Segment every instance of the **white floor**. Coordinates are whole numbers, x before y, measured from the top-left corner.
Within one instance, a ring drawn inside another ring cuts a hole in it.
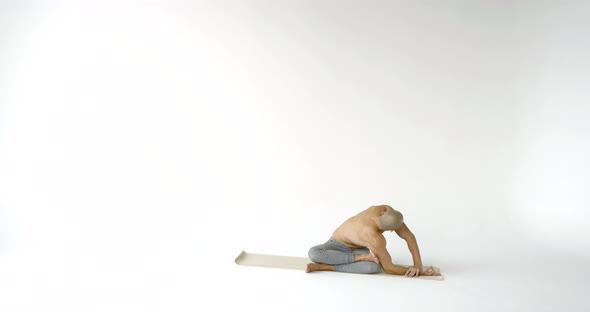
[[[446,279],[442,281],[419,280],[397,277],[318,272],[309,274],[298,271],[237,266],[233,261],[239,252],[237,244],[226,241],[223,246],[204,245],[199,247],[173,245],[167,250],[130,248],[126,251],[102,249],[91,252],[88,248],[10,253],[0,254],[0,311],[229,311],[239,309],[245,311],[354,311],[358,310],[393,311],[590,311],[590,303],[585,297],[590,289],[590,271],[588,259],[547,250],[528,242],[509,242],[498,240],[483,239],[476,245],[471,237],[462,241],[458,239],[454,248],[428,248],[425,258],[436,259],[436,265],[440,266]],[[202,254],[207,249],[215,252]]]
[[[229,266],[231,285],[220,285],[222,289],[216,291],[238,294],[234,301],[223,303],[232,306],[242,305],[250,310],[273,311],[278,307],[287,311],[351,311],[361,309],[377,311],[537,311],[590,311],[590,304],[586,297],[590,288],[590,261],[581,257],[557,253],[553,251],[539,249],[529,244],[505,244],[501,247],[459,245],[445,255],[440,255],[438,263],[447,279],[443,281],[418,280],[405,278],[344,274],[328,272],[306,274],[292,271]]]

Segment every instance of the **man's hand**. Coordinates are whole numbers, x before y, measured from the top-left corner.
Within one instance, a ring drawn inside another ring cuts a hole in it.
[[[407,277],[416,277],[420,275],[431,276],[438,276],[441,274],[436,272],[432,266],[428,267],[411,266],[410,268],[409,266],[404,276]]]
[[[440,276],[441,274],[436,272],[434,269],[434,267],[433,266],[425,267],[427,266],[423,267],[420,273],[421,275],[432,276]]]
[[[407,277],[416,277],[420,275],[421,267],[415,266],[409,266],[404,276]]]

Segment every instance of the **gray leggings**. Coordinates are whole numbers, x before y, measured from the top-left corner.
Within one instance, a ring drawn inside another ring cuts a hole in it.
[[[371,274],[380,272],[381,268],[380,264],[370,261],[362,261],[354,262],[354,254],[366,254],[371,252],[367,248],[352,249],[342,244],[331,237],[326,243],[312,247],[308,253],[309,258],[314,262],[326,264],[333,264],[335,271],[341,272]]]

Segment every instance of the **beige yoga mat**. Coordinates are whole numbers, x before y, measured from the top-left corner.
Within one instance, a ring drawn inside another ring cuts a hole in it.
[[[250,266],[271,268],[288,269],[305,271],[307,264],[311,261],[305,257],[296,257],[260,254],[249,253],[245,251],[242,251],[235,260],[236,264],[246,266]],[[439,276],[420,276],[416,278],[420,279],[443,280],[443,275]],[[376,275],[381,275],[399,277],[404,277],[399,275],[393,275],[387,274],[382,271]],[[434,266],[435,272],[440,273],[440,269]]]

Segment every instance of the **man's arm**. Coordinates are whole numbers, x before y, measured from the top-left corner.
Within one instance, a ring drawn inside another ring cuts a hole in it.
[[[395,230],[397,235],[406,241],[409,250],[412,256],[414,265],[419,268],[422,268],[422,263],[419,249],[417,243],[417,241],[414,235],[410,230],[404,222],[399,228]]]
[[[398,265],[393,264],[391,257],[389,253],[386,248],[386,240],[381,234],[377,234],[370,237],[367,242],[368,247],[371,251],[377,258],[382,267],[384,272],[389,274],[402,275],[406,273],[408,268],[404,266]]]

